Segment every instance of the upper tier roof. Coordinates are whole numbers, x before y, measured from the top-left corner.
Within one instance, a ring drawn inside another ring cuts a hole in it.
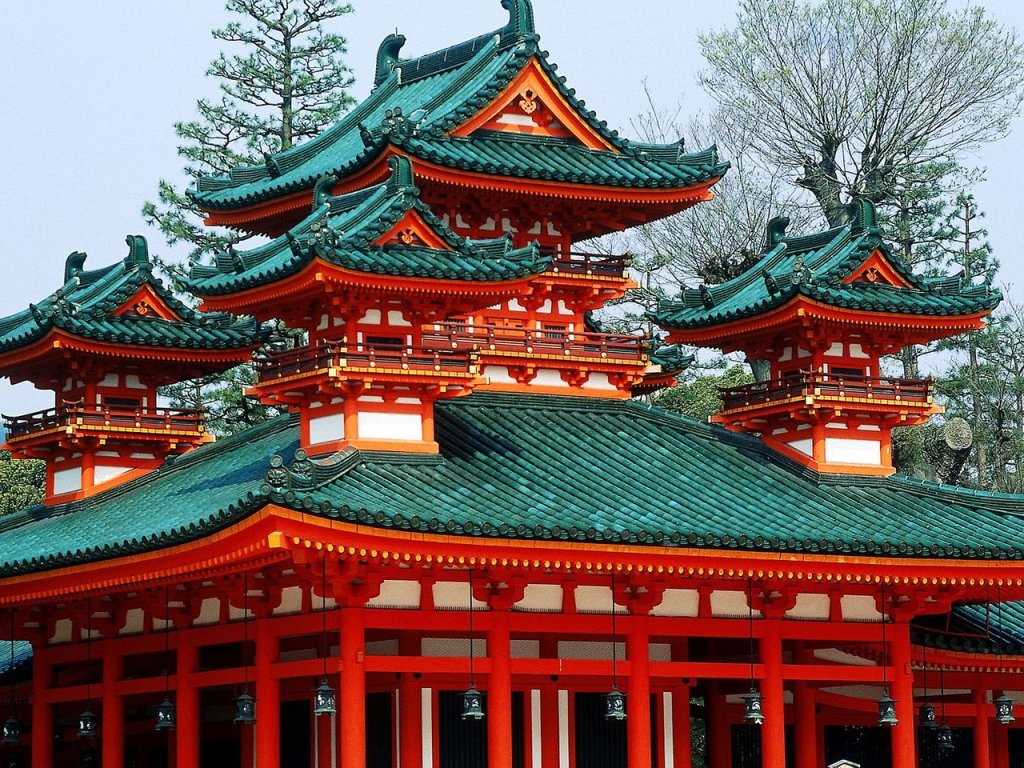
[[[769,312],[800,296],[833,307],[892,314],[953,317],[990,312],[1001,301],[1001,294],[988,283],[970,284],[962,276],[930,278],[915,274],[892,254],[882,239],[873,206],[864,200],[852,204],[849,224],[814,235],[788,238],[784,236],[788,219],[778,218],[769,223],[767,243],[762,258],[745,273],[718,286],[683,290],[678,300],[663,301],[650,317],[665,328],[690,329],[713,326]],[[875,268],[874,279],[859,274],[863,267]],[[867,263],[874,254],[881,256],[876,265]]]
[[[22,349],[36,342],[54,330],[92,341],[145,347],[199,350],[243,350],[257,346],[262,342],[261,330],[254,319],[222,313],[205,314],[195,311],[175,298],[153,274],[146,241],[142,236],[128,236],[129,254],[124,260],[101,269],[86,272],[83,268],[87,254],[75,252],[67,258],[63,285],[50,296],[22,311],[0,320],[0,354]]]
[[[246,253],[229,252],[218,255],[213,266],[194,264],[187,284],[195,293],[206,296],[230,294],[273,282],[297,273],[317,258],[347,270],[378,275],[481,282],[509,281],[540,274],[551,266],[551,257],[542,255],[536,245],[514,250],[508,237],[486,240],[469,240],[454,233],[420,200],[413,182],[412,165],[406,157],[390,158],[392,178],[386,183],[337,197],[326,195],[335,180],[333,176],[325,177],[317,186],[312,213],[287,234]],[[407,234],[408,242],[388,236],[405,221],[416,227]]]
[[[899,477],[873,478],[817,475],[778,456],[754,437],[736,434],[635,402],[517,394],[480,393],[436,404],[436,432],[441,454],[427,457],[346,450],[323,461],[295,460],[299,436],[296,418],[282,417],[177,458],[151,474],[89,499],[55,507],[31,509],[0,519],[0,578],[162,548],[203,538],[272,503],[311,515],[385,529],[460,536],[799,553],[840,557],[859,556],[964,559],[1024,559],[1024,497],[969,491]]]
[[[375,86],[368,98],[320,136],[273,156],[260,165],[236,167],[228,177],[203,177],[189,194],[207,211],[242,208],[287,194],[311,189],[324,174],[335,174],[341,179],[368,165],[390,147],[400,148],[403,153],[447,167],[503,176],[625,188],[684,188],[713,180],[725,174],[729,163],[719,162],[715,148],[687,155],[681,143],[662,145],[632,143],[619,137],[568,88],[545,52],[540,51],[529,0],[501,0],[511,17],[506,27],[425,56],[405,60],[398,55],[406,39],[400,34],[387,37],[379,50]],[[534,62],[583,125],[605,148],[592,150],[573,138],[533,138],[512,133],[476,132],[465,138],[450,134],[478,114]]]

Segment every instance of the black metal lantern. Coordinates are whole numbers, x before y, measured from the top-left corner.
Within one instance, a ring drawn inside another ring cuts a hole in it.
[[[937,729],[936,743],[939,751],[947,754],[955,750],[952,729],[944,721]]]
[[[896,713],[895,702],[890,696],[888,689],[883,689],[882,695],[878,703],[878,722],[880,726],[894,726],[898,724],[898,719]]]
[[[334,689],[331,688],[326,677],[323,677],[315,692],[314,699],[314,716],[332,715],[336,715],[336,698]]]
[[[463,706],[461,715],[461,719],[466,720],[474,720],[479,721],[485,717],[482,695],[475,687],[471,686],[467,691],[462,694]]]
[[[2,730],[3,734],[2,739],[2,743],[8,745],[19,744],[21,735],[21,727],[19,722],[12,714],[3,724]]]
[[[937,717],[935,707],[926,700],[919,708],[919,726],[923,729],[934,730],[937,726]]]
[[[175,729],[176,714],[175,707],[169,696],[165,696],[163,702],[157,707],[156,714],[156,727],[156,731],[171,730]]]
[[[616,685],[613,685],[612,690],[605,695],[605,714],[604,716],[606,720],[621,721],[626,719],[625,702],[625,696],[620,691]]]
[[[234,724],[246,726],[255,724],[256,720],[256,704],[255,700],[248,692],[247,688],[243,688],[241,692],[235,701],[235,713]]]
[[[749,692],[745,697],[745,707],[744,720],[748,723],[759,726],[763,724],[765,719],[763,714],[761,697],[756,688],[752,687]]]
[[[995,700],[996,721],[1004,726],[1014,722],[1015,718],[1013,712],[1013,701],[1004,693]]]
[[[78,722],[78,734],[80,739],[92,739],[96,738],[98,730],[98,721],[97,717],[87,705],[85,710],[80,714]]]

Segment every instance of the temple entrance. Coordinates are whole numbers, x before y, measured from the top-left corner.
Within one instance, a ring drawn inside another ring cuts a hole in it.
[[[440,768],[486,768],[488,763],[487,744],[487,720],[465,720],[461,719],[462,707],[462,691],[439,691],[438,696],[438,729]],[[512,768],[525,768],[525,734],[524,697],[522,691],[513,691],[511,699],[512,709]],[[484,712],[487,712],[487,696],[483,693]]]
[[[731,728],[731,736],[732,768],[762,768],[762,732],[759,726],[742,724],[738,725],[734,724]],[[795,764],[795,746],[794,731],[792,726],[786,726],[785,733],[786,768],[793,768]]]
[[[891,765],[892,741],[891,729],[874,726],[826,726],[824,730],[825,750],[825,765],[831,765],[844,759],[860,765],[863,768],[887,768]]]

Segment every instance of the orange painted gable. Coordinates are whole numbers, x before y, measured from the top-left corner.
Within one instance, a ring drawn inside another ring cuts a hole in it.
[[[177,315],[149,285],[143,285],[139,290],[112,313],[113,316],[121,316],[131,314],[148,317],[155,316],[174,322],[182,322],[182,318]]]
[[[452,136],[467,137],[480,129],[560,138],[574,138],[590,149],[618,151],[591,126],[563,97],[536,60],[532,58],[517,78],[488,105],[452,132]]]
[[[448,251],[453,250],[427,223],[417,211],[413,210],[407,212],[397,224],[375,241],[376,245],[424,246],[431,249]]]
[[[907,288],[911,285],[902,277],[880,250],[876,250],[841,283],[845,285],[856,283],[867,283],[877,285],[885,285],[902,288]]]

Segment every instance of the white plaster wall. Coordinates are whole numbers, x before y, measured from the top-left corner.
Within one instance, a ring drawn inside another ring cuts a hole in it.
[[[112,465],[97,465],[94,470],[94,481],[96,485],[113,479],[133,469],[132,467],[128,467]]]
[[[81,490],[82,486],[81,467],[75,467],[69,469],[59,470],[54,473],[54,494],[57,495]]]
[[[379,595],[366,602],[367,607],[389,607],[414,609],[420,607],[421,585],[418,581],[408,580],[387,580],[382,583]]]
[[[791,448],[808,456],[813,456],[813,440],[808,438],[794,441],[787,443]]]
[[[877,466],[881,465],[881,443],[877,440],[864,440],[844,438],[829,438],[825,439],[825,462]]]
[[[803,593],[798,595],[794,607],[785,614],[786,618],[812,620],[827,620],[830,612],[830,597],[825,594]]]
[[[664,591],[661,603],[652,609],[652,615],[659,616],[697,617],[699,609],[699,594],[697,590],[675,589],[669,588]]]
[[[358,416],[358,422],[359,438],[364,439],[412,440],[423,440],[422,418],[419,414],[382,413],[378,412],[360,412]]]
[[[559,585],[531,584],[526,586],[524,590],[523,599],[515,604],[515,609],[523,611],[545,611],[556,612],[562,610],[563,598],[563,588]]]
[[[343,414],[341,413],[311,418],[309,422],[310,443],[313,445],[341,440],[345,438],[345,427]]]

